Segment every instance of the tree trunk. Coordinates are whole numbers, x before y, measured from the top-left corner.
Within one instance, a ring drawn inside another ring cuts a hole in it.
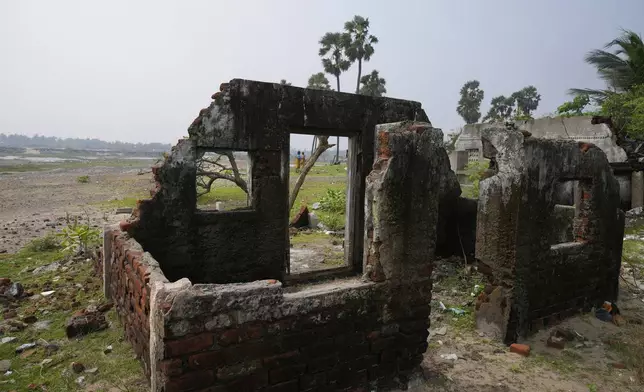
[[[362,66],[362,59],[358,59],[358,71],[357,84],[355,94],[359,94],[360,87],[360,83]]]
[[[332,144],[328,144],[328,136],[317,136],[319,142],[316,148],[312,153],[310,157],[301,170],[301,172],[295,184],[293,189],[290,194],[289,201],[289,213],[291,209],[292,210],[298,195],[300,189],[303,184],[308,173],[313,167],[317,160],[321,155],[325,151],[333,146]]]
[[[337,87],[337,92],[340,92],[340,80],[339,75],[340,74],[336,75]]]

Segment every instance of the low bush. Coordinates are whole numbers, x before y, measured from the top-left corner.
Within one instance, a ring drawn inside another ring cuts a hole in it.
[[[77,177],[77,182],[80,183],[89,183],[90,181],[90,180],[89,176],[85,175]]]
[[[60,242],[55,234],[49,234],[43,237],[35,239],[29,243],[26,247],[27,250],[33,252],[45,252],[50,251],[57,250],[61,248]]]

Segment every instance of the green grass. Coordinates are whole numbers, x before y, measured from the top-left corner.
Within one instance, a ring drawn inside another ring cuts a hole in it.
[[[291,238],[290,243],[294,245],[305,244],[311,244],[315,243],[320,244],[327,244],[330,240],[330,236],[319,231],[303,231],[305,232],[300,232],[295,235]]]
[[[577,360],[569,357],[570,356],[564,356],[558,357],[553,355],[545,354],[534,354],[528,357],[529,363],[534,366],[538,366],[551,369],[557,372],[561,375],[569,374],[574,372],[578,369]]]
[[[129,207],[134,208],[136,205],[138,200],[144,199],[150,197],[143,195],[137,196],[128,196],[122,199],[116,200],[112,200],[96,203],[96,205],[102,208],[108,209],[125,208]]]
[[[56,290],[53,295],[36,300],[28,298],[20,300],[17,312],[19,316],[34,315],[41,321],[52,321],[49,329],[37,331],[31,326],[20,332],[8,332],[5,336],[17,337],[15,341],[0,345],[0,358],[11,360],[13,373],[9,376],[3,376],[0,381],[14,380],[11,384],[0,384],[0,390],[29,391],[29,384],[45,385],[47,391],[71,391],[80,389],[74,381],[80,376],[84,376],[87,385],[101,381],[108,386],[130,391],[142,391],[150,389],[141,382],[143,375],[141,366],[135,358],[131,347],[123,338],[122,328],[113,309],[106,314],[112,326],[107,330],[90,334],[80,339],[68,340],[65,334],[66,322],[73,313],[93,303],[97,305],[105,301],[102,292],[102,280],[94,273],[92,263],[87,261],[75,261],[66,272],[61,270],[35,275],[31,271],[36,267],[63,260],[64,256],[60,250],[32,251],[40,247],[32,245],[15,254],[0,255],[0,276],[22,283],[26,290],[37,294],[47,289]],[[47,357],[43,347],[39,345],[29,356],[15,354],[15,350],[20,344],[43,341],[61,346],[59,350]],[[98,367],[98,373],[77,375],[69,370],[73,361],[82,363],[86,369]],[[114,348],[111,354],[102,353],[109,344]],[[52,359],[51,363],[41,366],[43,359]]]

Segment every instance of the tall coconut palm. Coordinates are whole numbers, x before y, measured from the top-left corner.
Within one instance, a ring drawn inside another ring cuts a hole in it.
[[[335,76],[337,84],[337,91],[340,92],[340,77],[341,73],[349,69],[351,62],[344,56],[344,49],[348,43],[350,38],[347,34],[327,32],[319,41],[321,47],[319,50],[319,54],[322,59],[322,64],[325,72]]]
[[[386,85],[386,80],[379,77],[379,73],[377,70],[373,70],[371,73],[363,76],[360,81],[364,85],[360,88],[359,93],[363,95],[374,96],[381,96],[387,92],[385,85]]]
[[[622,35],[605,45],[604,49],[616,47],[612,53],[606,50],[597,49],[590,52],[585,56],[585,61],[595,67],[600,78],[606,82],[607,86],[607,90],[583,89],[571,89],[569,93],[577,95],[582,94],[588,95],[598,101],[603,101],[609,94],[626,92],[638,85],[644,84],[644,43],[640,35],[630,30],[623,30]]]
[[[369,19],[358,15],[355,15],[353,19],[346,22],[344,28],[350,39],[345,48],[345,54],[352,63],[357,61],[358,65],[358,72],[356,88],[356,94],[358,94],[360,90],[361,77],[362,73],[362,65],[363,61],[369,61],[374,52],[373,45],[379,42],[376,36],[369,34]]]

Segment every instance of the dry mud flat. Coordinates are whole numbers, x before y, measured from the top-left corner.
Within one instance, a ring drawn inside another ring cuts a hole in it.
[[[118,167],[99,166],[71,169],[57,169],[48,171],[13,173],[0,173],[0,253],[14,253],[33,239],[60,228],[67,223],[67,218],[75,217],[98,227],[117,221],[119,217],[114,216],[114,202],[108,202],[122,199],[135,194],[145,194],[152,186],[152,174],[138,175],[139,171],[147,167],[143,165]],[[79,176],[89,176],[89,182],[84,184],[77,181]]]

